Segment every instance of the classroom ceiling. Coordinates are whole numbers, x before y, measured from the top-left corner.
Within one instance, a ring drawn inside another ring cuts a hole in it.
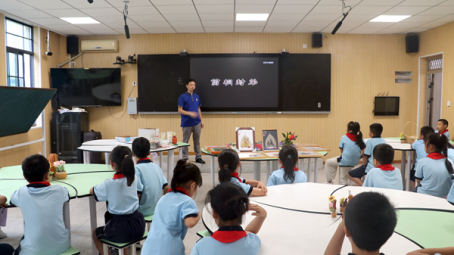
[[[330,33],[342,16],[341,0],[129,0],[129,7],[128,26],[131,34],[168,33],[252,33],[308,33],[317,32]],[[122,14],[124,7],[123,0],[93,0],[92,5],[86,0],[0,0],[0,10],[14,18],[20,18],[58,33],[68,35],[87,35],[124,34],[124,22]],[[358,34],[384,34],[417,33],[454,21],[454,0],[346,0],[345,4],[354,7],[337,33]],[[235,13],[270,13],[268,21],[235,21]],[[372,23],[368,21],[379,15],[413,15],[399,23]],[[91,17],[100,22],[100,24],[73,25],[58,18],[62,17]]]

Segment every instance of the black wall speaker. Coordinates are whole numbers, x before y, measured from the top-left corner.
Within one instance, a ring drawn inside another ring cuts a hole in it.
[[[322,34],[315,33],[313,34],[312,35],[312,48],[322,47],[323,46],[322,41]]]
[[[407,35],[405,39],[406,39],[406,53],[414,53],[419,51],[419,36],[417,35]]]
[[[78,37],[67,37],[67,54],[76,55],[79,53],[79,42]]]

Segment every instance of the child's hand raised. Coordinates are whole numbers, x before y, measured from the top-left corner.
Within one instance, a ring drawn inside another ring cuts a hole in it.
[[[252,215],[261,218],[266,218],[267,214],[266,210],[260,206],[256,204],[249,204],[249,211],[256,211],[252,213]]]
[[[257,234],[261,227],[267,215],[267,213],[265,209],[260,206],[256,204],[249,204],[249,211],[255,211],[251,214],[254,216],[256,216],[248,225],[245,230],[246,232],[251,233]]]

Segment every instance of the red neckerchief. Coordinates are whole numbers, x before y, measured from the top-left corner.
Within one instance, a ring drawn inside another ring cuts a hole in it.
[[[299,171],[299,170],[295,165],[293,169],[295,171]],[[281,169],[286,168],[283,166],[281,166]]]
[[[42,184],[48,186],[50,186],[50,183],[46,181],[42,181],[40,182],[30,182],[29,185],[36,184]]]
[[[120,179],[126,177],[121,173],[118,173],[114,174],[113,180],[114,179],[115,180],[116,179]]]
[[[148,158],[139,158],[137,161],[138,164],[140,162],[138,161],[148,160],[152,161]]]
[[[377,167],[384,171],[391,171],[395,169],[395,167],[394,167],[390,164],[382,164],[384,165],[380,165]]]
[[[446,129],[442,132],[439,132],[439,134],[444,134],[450,130]]]
[[[234,172],[230,175],[233,175],[231,176],[237,179],[239,179],[237,180],[241,183],[244,182],[240,179],[242,178],[239,178],[239,176],[237,172]]]
[[[176,190],[179,191],[183,192],[185,195],[189,196],[189,195],[184,188],[178,187],[177,186]],[[168,191],[169,192],[173,191],[171,187]]]
[[[427,156],[427,157],[432,159],[437,160],[445,158],[445,156],[443,154],[434,152],[433,153],[429,153]]]
[[[225,243],[231,243],[241,239],[247,236],[247,233],[239,226],[234,226],[232,227],[220,227],[218,231],[214,232],[212,236],[211,237],[220,242]]]
[[[346,136],[351,140],[355,142],[357,141],[357,135],[351,134],[352,133],[347,133]]]

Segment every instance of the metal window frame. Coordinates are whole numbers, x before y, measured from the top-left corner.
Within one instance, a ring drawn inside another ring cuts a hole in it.
[[[10,86],[9,82],[9,78],[11,77],[20,79],[19,72],[19,64],[22,64],[22,69],[24,73],[24,77],[21,78],[24,79],[24,88],[25,86],[25,74],[26,76],[25,67],[25,59],[24,54],[26,54],[30,56],[30,87],[34,87],[34,74],[33,76],[34,70],[34,55],[33,53],[31,54],[27,51],[20,50],[15,48],[7,47],[6,55],[7,65],[7,85]],[[10,71],[9,53],[17,54],[15,55],[17,56],[22,55],[22,63],[19,63],[19,61],[18,57],[16,57],[17,61],[17,65],[16,67],[18,71],[18,75],[16,76],[10,75],[9,69]],[[19,84],[18,82],[18,87],[20,87]]]
[[[7,34],[15,36],[22,38],[23,41],[28,40],[32,41],[31,42],[31,51],[26,50],[22,49],[17,49],[28,53],[29,54],[33,54],[34,50],[33,31],[33,27],[29,25],[19,21],[9,18],[5,18],[5,34]],[[29,27],[31,30],[31,37],[29,38],[22,36],[17,35],[12,33],[9,33],[7,29],[7,25],[6,25],[8,20],[19,24],[22,25],[23,33],[24,34],[25,34],[24,31],[25,27]],[[8,47],[7,45],[7,48],[11,48],[13,47]],[[16,49],[15,47],[14,49]]]

